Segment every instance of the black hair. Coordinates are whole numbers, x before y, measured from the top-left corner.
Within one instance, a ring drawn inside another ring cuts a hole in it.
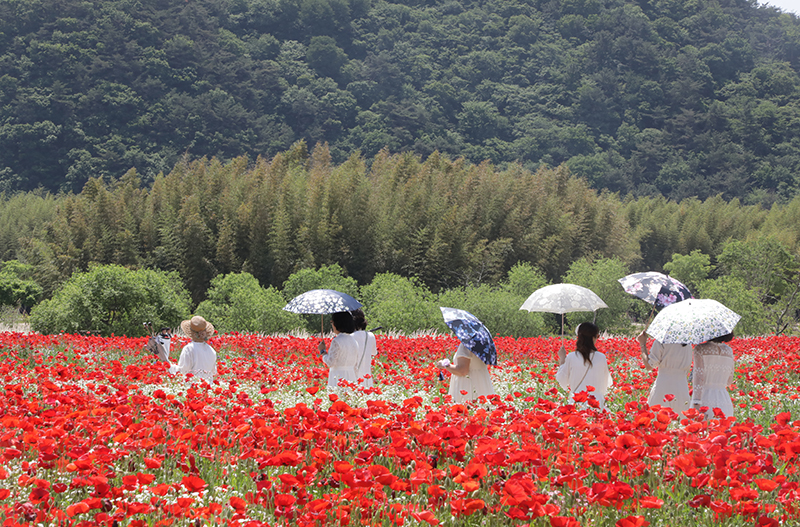
[[[351,312],[353,317],[355,328],[356,331],[361,330],[366,330],[367,326],[366,320],[363,312],[360,308]]]
[[[582,356],[584,363],[588,363],[591,367],[592,363],[590,356],[593,351],[598,351],[593,340],[599,335],[599,330],[598,326],[590,322],[585,322],[578,325],[577,332],[576,351]]]
[[[727,334],[716,337],[710,340],[712,342],[720,343],[727,342],[731,341],[734,337],[733,332]]]
[[[331,320],[335,327],[339,332],[351,334],[355,331],[355,326],[354,322],[353,317],[350,312],[336,312],[331,315]]]

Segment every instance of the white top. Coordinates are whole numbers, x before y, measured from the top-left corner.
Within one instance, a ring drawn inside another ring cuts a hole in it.
[[[692,346],[680,344],[664,344],[655,340],[648,354],[648,361],[653,368],[658,368],[657,377],[649,395],[648,402],[650,406],[659,405],[672,408],[678,414],[688,409],[690,400],[688,385],[688,377],[692,364]],[[670,401],[665,400],[666,395],[671,395],[675,397]]]
[[[328,389],[336,389],[341,378],[354,384],[357,379],[355,371],[359,351],[356,341],[351,334],[344,333],[340,333],[332,339],[326,354],[322,355],[322,360],[329,366]]]
[[[470,360],[468,376],[463,376],[451,375],[449,392],[454,402],[459,403],[477,399],[481,396],[488,396],[496,393],[493,386],[487,365],[478,357],[471,352],[466,346],[460,344],[454,357],[453,364],[457,364],[459,357],[464,357]],[[464,390],[465,394],[461,393]]]
[[[377,354],[376,336],[370,332],[360,330],[353,333],[352,335],[356,342],[358,350],[358,357],[356,366],[356,374],[359,384],[364,387],[373,387],[372,370],[372,360]]]
[[[562,388],[569,391],[569,398],[570,402],[574,401],[573,394],[586,390],[586,386],[592,386],[595,390],[589,394],[595,397],[599,403],[599,409],[605,409],[605,397],[610,387],[613,383],[608,367],[606,356],[600,352],[592,352],[590,356],[592,364],[584,363],[583,357],[576,351],[567,355],[564,363],[559,368],[556,375],[556,380]],[[586,407],[585,402],[582,406]]]
[[[727,418],[733,416],[733,405],[726,387],[733,382],[735,363],[732,350],[728,345],[722,343],[706,342],[694,347],[694,365],[692,403],[697,403],[710,409],[705,413],[709,418],[713,417],[713,408],[720,408]]]
[[[196,342],[192,341],[182,349],[177,368],[177,370],[185,375],[192,374],[196,380],[204,379],[210,384],[217,372],[216,363],[216,352],[211,346],[204,342]]]

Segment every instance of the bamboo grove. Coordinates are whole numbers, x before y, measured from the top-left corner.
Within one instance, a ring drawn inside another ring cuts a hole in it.
[[[342,164],[333,164],[326,144],[309,150],[303,141],[271,159],[238,158],[224,165],[215,159],[185,160],[155,179],[151,188],[143,188],[133,169],[111,184],[92,178],[80,194],[53,195],[37,192],[5,196],[0,204],[0,256],[5,261],[17,259],[32,266],[35,279],[48,296],[76,270],[85,270],[91,262],[178,271],[196,303],[202,300],[214,275],[244,271],[253,274],[262,285],[279,287],[295,270],[339,263],[348,275],[364,285],[379,271],[417,277],[434,291],[473,284],[495,284],[518,261],[540,268],[551,281],[562,276],[572,262],[582,259],[616,258],[636,269],[660,269],[672,254],[699,250],[715,258],[725,241],[770,235],[795,255],[800,234],[800,200],[766,209],[713,198],[675,203],[662,198],[619,199],[618,195],[593,191],[584,180],[571,176],[566,167],[543,168],[534,173],[514,165],[500,171],[487,162],[479,165],[434,154],[424,160],[412,154],[391,154],[384,150],[371,160],[355,155]]]

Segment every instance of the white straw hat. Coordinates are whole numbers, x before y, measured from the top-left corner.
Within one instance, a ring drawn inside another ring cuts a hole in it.
[[[190,337],[193,341],[204,342],[214,335],[215,329],[213,325],[200,316],[193,316],[190,320],[186,320],[181,323],[181,328],[184,334]]]

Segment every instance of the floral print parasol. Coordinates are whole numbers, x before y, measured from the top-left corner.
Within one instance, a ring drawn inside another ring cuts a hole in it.
[[[628,275],[618,280],[626,292],[644,300],[656,308],[661,309],[674,303],[693,298],[693,296],[687,287],[679,281],[667,275],[656,272],[642,272]]]
[[[459,309],[446,307],[440,307],[445,323],[451,328],[462,343],[474,354],[486,364],[493,366],[497,364],[497,351],[491,334],[479,319],[467,311]]]
[[[726,334],[732,333],[741,316],[715,300],[707,299],[691,299],[670,305],[657,314],[648,328],[647,333],[663,344],[670,343],[698,344]]]

